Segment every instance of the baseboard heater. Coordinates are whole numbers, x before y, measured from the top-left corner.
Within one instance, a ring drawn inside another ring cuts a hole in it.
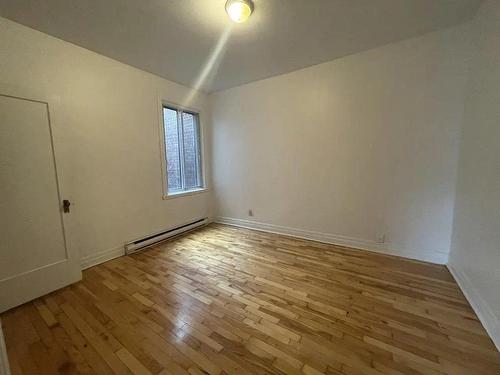
[[[204,218],[167,230],[146,237],[141,239],[136,240],[132,242],[125,244],[125,253],[128,255],[136,252],[144,248],[167,239],[181,234],[194,229],[208,224],[208,218]]]

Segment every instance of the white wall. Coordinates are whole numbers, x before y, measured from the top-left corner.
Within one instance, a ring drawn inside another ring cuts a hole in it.
[[[466,99],[463,131],[460,153],[459,172],[452,247],[450,255],[450,266],[465,292],[486,326],[491,337],[496,341],[496,345],[500,350],[500,166],[500,3],[496,1],[489,1],[482,6],[475,19],[476,41],[477,47],[472,64],[468,94]]]
[[[213,132],[213,169],[218,215],[228,222],[384,251],[389,253],[442,263],[446,263],[450,245],[458,151],[459,129],[461,124],[469,51],[467,40],[469,25],[465,25],[397,43],[287,74],[238,87],[211,95]],[[387,234],[387,242],[381,245],[374,243],[379,234]],[[247,216],[248,208],[254,209],[254,218]]]
[[[158,97],[182,105],[192,90],[184,87],[4,19],[0,17],[0,89],[4,85],[36,90],[43,96],[58,96],[61,102],[53,118],[55,143],[63,196],[73,202],[71,214],[65,216],[70,246],[76,248],[88,263],[100,255],[118,254],[126,241],[211,214],[211,192],[162,201],[161,162],[159,144]],[[210,138],[209,118],[206,94],[196,95],[190,106],[200,110],[206,137]]]

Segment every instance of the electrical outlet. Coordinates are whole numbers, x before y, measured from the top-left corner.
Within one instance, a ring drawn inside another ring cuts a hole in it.
[[[386,234],[378,234],[376,237],[376,243],[377,243],[381,244],[386,242]]]
[[[248,216],[253,217],[254,215],[253,211],[254,210],[250,209],[248,211]]]

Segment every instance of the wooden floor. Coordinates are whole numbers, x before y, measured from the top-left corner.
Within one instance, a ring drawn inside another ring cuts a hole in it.
[[[119,258],[84,271],[82,281],[3,314],[2,319],[12,374],[190,374],[401,374],[500,374],[500,356],[451,276],[445,267],[221,225],[211,226],[133,256]]]

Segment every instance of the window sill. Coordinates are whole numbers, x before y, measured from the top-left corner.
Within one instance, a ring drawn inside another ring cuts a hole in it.
[[[167,195],[162,197],[163,200],[166,200],[175,198],[188,196],[198,194],[203,193],[207,191],[207,188],[198,188],[200,189],[195,189],[187,191],[183,191],[175,193],[171,193]]]

